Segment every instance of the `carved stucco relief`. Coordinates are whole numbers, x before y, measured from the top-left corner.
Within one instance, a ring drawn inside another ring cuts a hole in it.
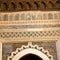
[[[13,38],[19,38],[26,37],[24,38],[29,37],[33,37],[31,38],[36,37],[44,37],[42,36],[46,37],[50,36],[48,37],[54,36],[52,37],[59,36],[60,36],[60,31],[59,30],[53,31],[55,30],[51,31],[33,31],[25,32],[27,31],[21,32],[0,32],[0,38],[9,38],[7,37],[11,38],[15,37]]]
[[[34,54],[40,57],[44,60],[53,60],[53,56],[49,54],[50,53],[42,48],[44,47],[40,47],[37,45],[32,45],[32,43],[30,41],[27,46],[23,45],[22,46],[21,48],[17,48],[16,51],[15,51],[10,54],[12,55],[8,57],[7,60],[18,60],[23,56],[30,53],[33,54]]]

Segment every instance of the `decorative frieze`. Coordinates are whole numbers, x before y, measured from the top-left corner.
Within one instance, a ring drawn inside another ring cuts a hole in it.
[[[6,13],[0,13],[0,21],[13,21],[26,20],[53,20],[57,19],[60,20],[60,11],[53,11],[55,12],[51,11],[46,12],[45,10],[45,12],[39,11],[33,11],[35,12],[31,11],[27,11],[25,12],[18,12]]]
[[[60,30],[56,30],[54,31],[31,31],[27,32],[29,31],[21,32],[0,32],[0,38],[19,38],[26,37],[24,38],[29,37],[42,37],[51,36],[49,37],[54,36],[55,37],[56,36],[60,36]]]

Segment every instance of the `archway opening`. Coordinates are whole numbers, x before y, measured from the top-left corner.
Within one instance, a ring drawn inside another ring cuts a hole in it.
[[[43,59],[36,55],[32,54],[28,54],[24,56],[19,59],[20,60],[43,60]]]
[[[49,52],[44,50],[43,47],[40,47],[36,45],[33,45],[30,43],[26,46],[23,45],[21,48],[17,48],[15,52],[12,52],[12,55],[8,57],[8,60],[53,60],[53,56],[49,54]]]

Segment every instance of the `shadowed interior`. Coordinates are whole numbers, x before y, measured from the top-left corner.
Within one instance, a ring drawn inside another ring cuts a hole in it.
[[[28,54],[24,56],[19,59],[20,60],[43,60],[43,59],[36,55],[32,54]]]

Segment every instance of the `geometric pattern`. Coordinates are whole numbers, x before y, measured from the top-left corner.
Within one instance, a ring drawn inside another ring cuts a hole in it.
[[[23,32],[0,32],[0,38],[16,38],[29,37],[40,37],[53,36],[60,36],[60,30],[54,30],[56,31],[52,30],[54,31],[31,31],[27,32],[29,31],[25,32],[27,31]]]

